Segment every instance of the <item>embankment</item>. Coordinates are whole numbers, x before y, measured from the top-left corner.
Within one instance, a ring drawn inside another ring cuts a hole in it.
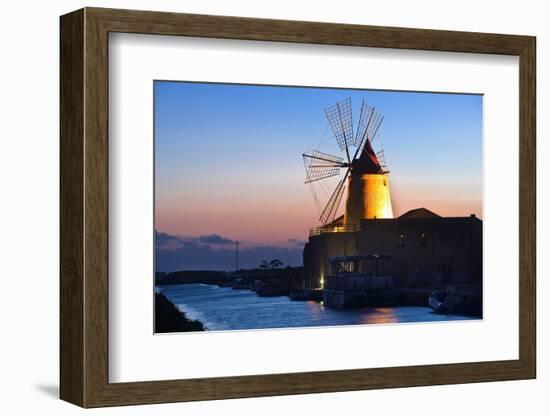
[[[188,319],[184,313],[180,312],[172,302],[163,294],[155,293],[155,333],[177,332],[200,331],[204,331],[207,329],[200,321]]]

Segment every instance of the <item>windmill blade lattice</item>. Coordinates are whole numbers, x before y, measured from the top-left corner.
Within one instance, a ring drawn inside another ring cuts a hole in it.
[[[373,107],[369,106],[363,101],[361,108],[360,116],[354,141],[354,145],[360,150],[363,146],[366,140],[372,141],[378,131],[383,120],[383,116]]]
[[[363,100],[360,112],[360,116],[356,132],[356,135],[354,141],[354,146],[359,147],[363,142],[374,113],[374,107],[369,107]]]
[[[338,211],[339,206],[346,187],[346,180],[350,170],[349,168],[346,173],[337,186],[332,194],[323,211],[319,219],[324,225],[332,221],[333,221]]]
[[[342,166],[343,168],[343,158],[315,150],[310,154],[304,154],[303,156],[306,169],[306,178],[305,183],[308,183],[317,181],[338,175]]]
[[[377,134],[384,118],[382,115],[375,110],[375,115],[373,116],[373,120],[371,124],[367,130],[367,134],[368,140],[372,142],[372,141]]]
[[[351,98],[336,103],[335,105],[325,109],[325,114],[328,120],[339,147],[343,151],[347,151],[350,145],[352,145],[354,140],[353,135],[353,124],[352,117]]]
[[[385,158],[384,151],[385,150],[381,150],[375,153],[382,169],[387,172],[388,170],[388,169]]]

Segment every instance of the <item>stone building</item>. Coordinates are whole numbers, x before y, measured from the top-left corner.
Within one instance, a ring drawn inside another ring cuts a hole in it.
[[[358,226],[345,225],[343,215],[331,223],[311,230],[309,239],[304,249],[304,274],[307,286],[313,289],[323,287],[324,277],[329,274],[329,258],[337,256],[370,255],[391,256],[394,261],[394,271],[396,286],[400,288],[409,288],[442,289],[450,287],[481,286],[482,276],[482,221],[473,215],[465,217],[442,217],[424,208],[419,208],[408,212],[396,218],[362,218]]]

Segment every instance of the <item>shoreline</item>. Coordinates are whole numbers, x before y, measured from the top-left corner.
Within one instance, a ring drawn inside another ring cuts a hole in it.
[[[468,321],[479,318],[458,314],[437,314],[428,305],[420,306],[399,306],[388,308],[376,308],[372,307],[348,309],[341,309],[326,307],[321,302],[307,301],[293,301],[286,296],[272,297],[267,298],[255,295],[254,292],[245,290],[234,291],[230,288],[218,288],[214,285],[191,284],[188,291],[181,288],[165,288],[165,295],[173,299],[174,303],[182,306],[183,313],[187,308],[194,313],[188,316],[207,322],[208,331],[235,331],[347,326],[370,324],[393,324]]]
[[[206,331],[207,329],[202,322],[195,320],[191,320],[181,311],[162,293],[155,293],[155,333],[183,332],[198,331]]]
[[[433,310],[429,303],[429,296],[434,291],[426,289],[402,289],[397,291],[398,293],[398,302],[390,306],[395,308],[408,307],[425,307]],[[246,286],[241,287],[232,287],[235,290],[247,290],[252,292],[256,292],[257,296],[264,297],[286,297],[293,301],[313,301],[317,303],[323,303],[323,297],[319,298],[308,296],[306,298],[302,297],[294,297],[293,294],[297,291],[286,294],[280,293],[263,295],[258,293],[258,291]],[[463,312],[449,313],[439,313],[440,315],[461,316],[468,318],[483,319],[483,313],[470,313],[462,311]],[[231,287],[227,285],[222,285],[218,283],[208,283],[200,282],[198,283],[169,283],[165,286],[178,285],[197,284],[220,287]],[[334,308],[340,310],[360,309],[362,308],[375,307],[377,306],[366,306],[359,308]],[[162,286],[163,285],[159,285],[155,287]],[[181,312],[184,315],[185,317],[185,313]]]

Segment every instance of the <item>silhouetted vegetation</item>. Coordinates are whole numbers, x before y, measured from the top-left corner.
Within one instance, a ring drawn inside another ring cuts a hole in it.
[[[284,264],[281,260],[277,259],[274,259],[269,262],[265,261],[267,260],[262,260],[261,264],[259,266],[260,269],[265,270],[275,270],[281,268]]]
[[[156,293],[155,296],[155,333],[177,332],[198,331],[203,331],[207,329],[204,326],[200,321],[188,319],[185,314],[179,311],[172,302],[171,303],[165,295]]]

